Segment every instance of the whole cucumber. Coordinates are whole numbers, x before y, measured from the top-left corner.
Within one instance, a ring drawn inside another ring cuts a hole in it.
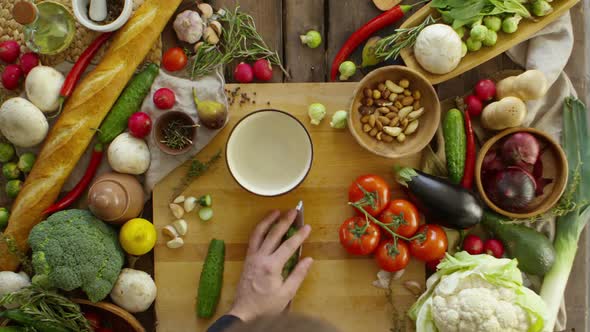
[[[211,318],[215,313],[219,300],[223,281],[223,277],[225,254],[225,245],[223,240],[212,239],[210,243],[207,255],[201,272],[197,297],[197,316],[200,318]]]
[[[296,266],[299,260],[299,250],[297,250],[288,260],[285,264],[282,270],[282,277],[285,279],[289,276]],[[282,240],[282,242],[283,242],[287,240],[297,233],[298,229],[295,226],[291,225]]]
[[[454,108],[447,112],[443,124],[443,133],[445,144],[445,150],[449,177],[450,181],[456,184],[460,183],[463,176],[466,156],[466,136],[463,116],[462,112]]]
[[[146,98],[155,79],[159,72],[159,67],[155,64],[149,64],[146,68],[132,78],[119,97],[100,127],[98,139],[103,144],[108,144],[126,129],[129,117],[140,109],[144,99]]]

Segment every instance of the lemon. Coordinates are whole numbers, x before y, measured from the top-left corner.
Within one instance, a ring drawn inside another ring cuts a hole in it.
[[[140,218],[135,218],[126,222],[121,229],[119,235],[119,240],[122,247],[128,254],[139,256],[148,253],[155,246],[157,235],[154,225],[146,219]]]

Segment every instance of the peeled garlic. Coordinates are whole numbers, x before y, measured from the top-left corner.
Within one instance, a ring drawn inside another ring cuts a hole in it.
[[[179,205],[174,203],[170,203],[172,204],[169,204],[170,209],[175,218],[179,219],[182,218],[185,212],[183,208]]]
[[[162,229],[162,233],[166,236],[170,238],[170,239],[174,239],[178,237],[179,235],[176,229],[171,225],[167,225]]]
[[[184,201],[184,209],[186,213],[193,211],[197,204],[197,198],[190,196],[191,197],[187,197]]]
[[[184,242],[182,238],[180,237],[176,237],[176,238],[167,242],[166,245],[168,248],[173,249],[179,248],[183,246],[184,244]]]
[[[173,202],[174,203],[178,204],[184,202],[185,200],[185,196],[183,195],[179,195],[181,196],[176,197]]]
[[[173,227],[180,236],[183,236],[187,234],[188,228],[187,222],[183,219],[179,219],[175,221],[172,224]]]

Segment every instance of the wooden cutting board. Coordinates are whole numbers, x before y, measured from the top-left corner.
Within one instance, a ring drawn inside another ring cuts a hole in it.
[[[195,300],[200,273],[210,240],[216,238],[226,240],[226,257],[223,290],[216,316],[224,314],[230,307],[241,271],[249,235],[257,223],[271,208],[292,209],[300,199],[305,203],[305,222],[312,226],[312,233],[303,247],[303,256],[312,256],[315,261],[308,276],[293,302],[292,310],[329,320],[344,332],[373,331],[388,331],[392,326],[393,310],[384,290],[375,288],[372,284],[379,269],[373,259],[349,256],[340,245],[338,239],[338,228],[345,219],[353,215],[352,209],[346,205],[348,185],[359,175],[373,173],[381,175],[392,184],[393,197],[403,197],[401,189],[393,183],[393,165],[419,166],[420,154],[397,160],[382,158],[362,149],[347,130],[334,130],[329,125],[331,114],[340,109],[348,109],[356,83],[304,83],[300,84],[265,84],[227,85],[230,91],[240,88],[230,111],[230,124],[196,157],[203,162],[225,146],[229,133],[238,120],[250,112],[263,108],[273,108],[287,111],[302,121],[310,133],[314,146],[314,159],[312,169],[302,185],[288,194],[272,198],[258,197],[242,189],[231,177],[223,158],[211,169],[185,189],[183,194],[197,197],[209,193],[213,198],[214,218],[206,223],[199,221],[195,211],[184,216],[190,226],[183,248],[173,250],[167,248],[159,230],[174,220],[168,207],[186,171],[186,165],[175,170],[153,189],[154,222],[159,236],[155,251],[155,278],[158,289],[156,308],[159,332],[204,331],[214,320],[196,319]],[[403,315],[416,298],[402,286],[404,280],[414,280],[423,285],[425,280],[424,265],[412,259],[401,279],[392,283],[393,300],[398,312]],[[319,126],[310,125],[306,108],[315,101],[326,105],[328,114]],[[253,100],[243,104],[239,103],[241,92],[246,94]],[[402,331],[411,330],[412,323],[406,320]]]

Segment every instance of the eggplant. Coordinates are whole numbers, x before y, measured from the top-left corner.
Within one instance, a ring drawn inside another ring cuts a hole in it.
[[[445,179],[433,176],[411,168],[402,168],[397,173],[397,181],[402,185],[408,188],[410,196],[416,203],[420,209],[429,220],[429,223],[436,223],[449,228],[458,229],[467,229],[480,223],[483,217],[483,210],[481,202],[474,194],[458,185],[453,184]]]

